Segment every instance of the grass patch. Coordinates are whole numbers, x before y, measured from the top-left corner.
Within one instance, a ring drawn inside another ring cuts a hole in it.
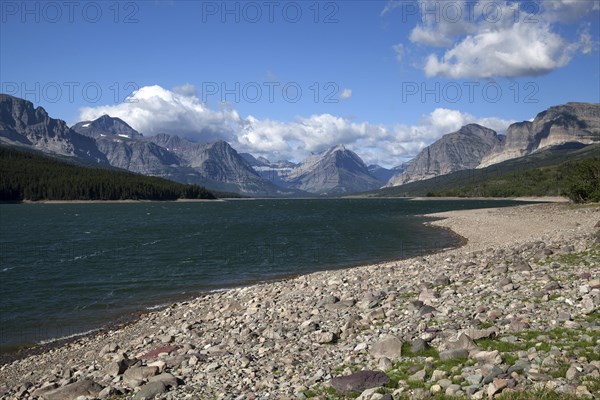
[[[514,352],[527,349],[524,343],[514,343],[506,342],[494,339],[486,338],[484,339],[480,339],[475,342],[480,347],[485,350],[490,351],[496,350],[502,353]]]
[[[409,374],[409,369],[415,366],[418,366],[419,364],[414,362],[408,361],[402,361],[397,363],[396,363],[392,369],[386,373],[390,380],[386,387],[393,388],[398,388],[400,381],[405,381],[408,385],[410,373]],[[413,380],[409,382],[414,382]]]
[[[581,322],[591,323],[600,321],[600,311],[596,310],[591,313],[586,315],[586,316],[577,318],[574,320]]]
[[[404,342],[402,346],[402,355],[404,356],[423,357],[428,358],[426,357],[431,357],[435,359],[439,359],[439,351],[432,347],[413,353],[411,350],[411,344],[408,342]]]
[[[555,379],[561,378],[565,378],[567,370],[569,369],[570,365],[566,363],[561,362],[558,366],[549,372],[550,376]]]
[[[420,381],[408,380],[407,383],[407,387],[411,389],[424,388],[425,390],[426,386],[425,382]]]
[[[461,358],[454,358],[447,360],[443,360],[445,361],[439,360],[434,363],[434,368],[447,372],[450,377],[454,373],[453,369],[464,366],[464,365],[468,365],[471,360],[467,358],[459,357]]]
[[[418,352],[414,353],[415,356],[426,357],[426,358],[431,357],[435,359],[439,359],[439,351],[436,349],[432,347],[425,349]]]
[[[452,378],[452,383],[455,384],[462,385],[464,383],[465,379],[464,377],[460,376],[455,376],[453,377]]]
[[[404,292],[399,292],[396,294],[396,298],[399,299],[408,299],[417,298],[419,294],[418,292],[411,291],[408,291]]]
[[[547,258],[547,263],[556,262],[565,264],[569,266],[583,265],[587,266],[594,265],[598,265],[600,262],[600,246],[594,244],[591,249],[586,251],[563,254],[553,255]]]
[[[387,372],[390,382],[387,386],[391,388],[398,388],[400,380],[406,382],[406,386],[410,388],[427,388],[427,384],[420,381],[412,381],[408,378],[415,372],[409,372],[410,369],[416,366],[422,366],[426,371],[428,378],[434,369],[438,369],[446,372],[449,376],[453,375],[456,369],[463,366],[474,364],[474,361],[467,358],[454,358],[447,360],[440,360],[438,350],[434,348],[430,348],[413,354],[410,351],[410,346],[405,344],[402,350],[403,354],[410,354],[416,357],[422,358],[426,358],[430,357],[434,359],[432,363],[423,364],[416,360],[404,360],[394,364],[393,368]]]
[[[502,354],[503,362],[508,365],[513,365],[517,362],[518,358],[516,355],[509,353],[504,353]]]
[[[334,368],[333,372],[337,375],[344,373],[345,370],[349,369],[352,373],[360,371],[364,369],[364,365],[355,365],[343,364]]]
[[[533,330],[514,334],[518,341],[516,342],[507,342],[496,339],[487,338],[477,340],[476,344],[483,349],[489,351],[497,350],[502,355],[504,364],[514,365],[518,359],[516,352],[521,351],[525,351],[533,347],[538,351],[543,352],[548,352],[554,347],[559,348],[564,351],[573,358],[586,357],[588,362],[595,361],[600,361],[600,354],[597,353],[595,348],[600,338],[600,330],[591,330],[584,327],[576,329],[569,329],[562,327],[558,327],[548,331],[541,331]],[[555,378],[564,377],[569,365],[561,365],[558,370],[551,371],[551,375]],[[597,311],[590,315],[584,319],[597,320],[598,316]]]
[[[594,394],[600,394],[600,378],[583,378],[582,380],[582,384],[586,386],[589,391]]]
[[[557,394],[556,392],[548,390],[531,390],[527,392],[511,392],[503,393],[499,396],[493,398],[501,400],[581,400],[581,398],[573,395]]]
[[[311,398],[323,396],[328,399],[337,400],[354,399],[360,396],[361,393],[351,392],[344,394],[338,392],[335,388],[331,387],[319,387],[310,389],[303,392],[304,396]]]

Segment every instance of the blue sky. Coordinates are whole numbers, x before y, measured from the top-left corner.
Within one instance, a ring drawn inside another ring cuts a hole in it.
[[[511,122],[529,119],[550,106],[573,101],[600,102],[600,7],[597,1],[552,0],[519,2],[495,1],[306,1],[239,1],[50,2],[1,2],[0,69],[1,91],[28,99],[69,124],[107,114],[121,117],[144,134],[173,133],[203,141],[226,139],[237,149],[272,158],[298,159],[337,143],[344,143],[368,161],[393,166],[411,157],[440,136],[470,122],[478,122],[502,132]]]

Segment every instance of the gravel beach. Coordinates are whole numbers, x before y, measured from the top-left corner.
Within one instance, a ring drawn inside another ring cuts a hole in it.
[[[363,400],[426,398],[438,393],[473,399],[491,398],[514,391],[545,391],[585,398],[600,398],[600,205],[538,204],[503,208],[434,213],[431,224],[449,229],[466,239],[462,247],[415,258],[334,271],[321,272],[281,281],[213,293],[147,314],[134,323],[92,336],[84,337],[38,354],[0,366],[0,399],[82,400],[87,399],[320,399],[357,397]]]

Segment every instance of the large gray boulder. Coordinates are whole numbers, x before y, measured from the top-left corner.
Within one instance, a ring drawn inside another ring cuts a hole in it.
[[[367,389],[384,386],[390,381],[386,374],[380,371],[370,371],[360,371],[346,376],[336,377],[330,381],[331,386],[341,393],[356,392],[362,392]]]
[[[393,335],[386,335],[372,346],[370,352],[373,357],[378,358],[386,357],[392,360],[396,360],[400,359],[402,353],[402,349],[403,343],[399,338]]]
[[[50,391],[41,396],[46,400],[74,400],[80,396],[89,396],[96,397],[103,388],[103,387],[91,380],[85,379]]]

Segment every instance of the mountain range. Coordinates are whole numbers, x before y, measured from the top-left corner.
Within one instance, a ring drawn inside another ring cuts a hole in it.
[[[391,178],[386,187],[393,187],[444,175],[458,171],[487,167],[508,160],[525,156],[553,146],[571,142],[590,144],[600,142],[600,104],[580,103],[568,103],[564,105],[552,107],[540,113],[531,121],[518,122],[510,125],[505,136],[498,135],[493,130],[474,124],[467,125],[455,132],[447,134],[420,152],[413,160],[409,161],[405,170]]]
[[[6,95],[0,94],[0,141],[28,147],[48,153],[73,157],[103,165],[109,165],[106,157],[98,148],[94,140],[78,134],[68,127],[64,121],[51,118],[43,108],[39,107],[34,109],[32,103],[21,99]]]
[[[447,134],[419,153],[414,159],[407,163],[403,171],[391,178],[386,186],[397,186],[408,183],[427,179],[461,170],[476,168],[484,157],[496,146],[503,142],[503,136],[499,136],[495,131],[476,124],[469,124],[452,133]]]
[[[246,153],[239,153],[226,142],[199,143],[167,133],[146,137],[121,119],[104,115],[94,121],[82,121],[69,128],[64,121],[50,117],[42,107],[35,108],[31,102],[0,93],[0,144],[25,147],[56,156],[70,157],[103,167],[123,169],[145,175],[157,176],[184,183],[199,184],[213,190],[236,192],[252,196],[279,197],[324,195],[344,195],[425,180],[459,171],[485,167],[507,160],[531,154],[553,145],[570,142],[586,144],[600,142],[600,104],[569,103],[551,108],[537,115],[535,120],[512,124],[504,137],[488,128],[475,124],[470,124],[444,136],[421,151],[414,159],[390,170],[377,165],[366,165],[357,154],[341,145],[313,154],[299,163],[282,160],[274,162]]]
[[[531,154],[544,148],[569,142],[576,142],[586,144],[590,144],[600,141],[600,104],[578,103],[573,102],[551,108],[538,114],[533,121],[527,121],[513,124],[508,128],[505,140],[495,145],[491,152],[484,157],[478,168],[486,167],[507,160]]]

